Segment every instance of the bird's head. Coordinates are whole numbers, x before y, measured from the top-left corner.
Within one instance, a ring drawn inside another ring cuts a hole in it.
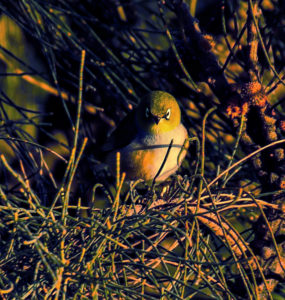
[[[143,97],[137,109],[136,113],[136,117],[139,127],[145,131],[151,134],[159,134],[170,131],[174,129],[180,124],[181,120],[181,112],[178,104],[175,98],[171,95],[163,91],[154,91]]]

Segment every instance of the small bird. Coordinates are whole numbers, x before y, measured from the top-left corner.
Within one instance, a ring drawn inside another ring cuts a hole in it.
[[[121,156],[120,167],[123,172],[126,172],[126,179],[131,180],[143,179],[146,183],[154,179],[157,181],[163,181],[171,175],[176,172],[185,156],[187,149],[184,145],[188,137],[187,131],[181,122],[181,112],[178,104],[175,98],[167,92],[161,91],[153,91],[141,99],[141,101],[137,108],[127,115],[113,132],[103,147],[103,151],[107,151],[106,161],[113,172],[116,170],[116,153],[120,152]]]

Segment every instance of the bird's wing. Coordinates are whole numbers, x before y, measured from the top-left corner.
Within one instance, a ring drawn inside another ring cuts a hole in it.
[[[102,146],[102,150],[103,152],[107,152],[115,150],[123,147],[129,144],[134,140],[137,135],[137,129],[135,117],[135,112],[133,111],[127,115],[119,124],[117,127],[111,134],[104,145]]]

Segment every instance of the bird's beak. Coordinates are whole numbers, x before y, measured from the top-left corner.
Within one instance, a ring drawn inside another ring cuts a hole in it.
[[[154,115],[152,116],[154,121],[155,121],[156,124],[158,124],[161,119],[162,118]]]

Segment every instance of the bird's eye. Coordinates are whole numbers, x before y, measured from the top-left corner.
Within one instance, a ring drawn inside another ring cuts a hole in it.
[[[168,109],[164,117],[165,117],[166,120],[169,120],[170,118],[171,113],[171,109]]]
[[[149,118],[150,114],[149,107],[148,109],[147,107],[145,112],[146,118]]]

